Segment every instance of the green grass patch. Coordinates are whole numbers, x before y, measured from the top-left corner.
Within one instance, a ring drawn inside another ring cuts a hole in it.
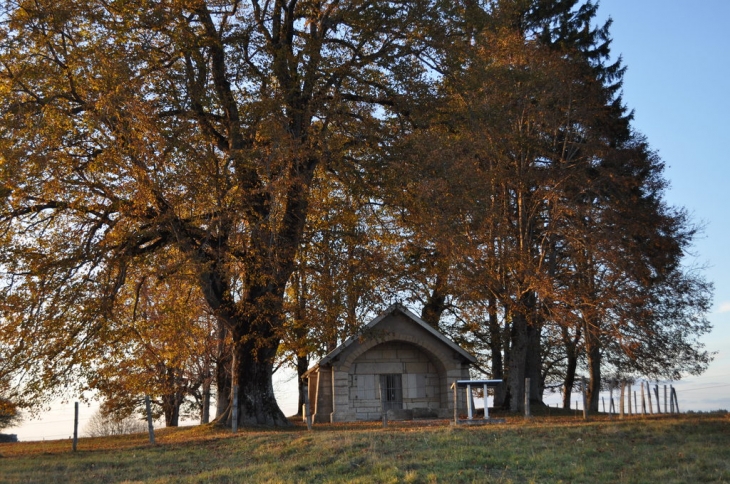
[[[719,415],[684,415],[680,417],[610,419],[597,417],[588,422],[569,416],[543,416],[528,420],[510,417],[505,425],[454,428],[444,421],[434,425],[416,422],[393,423],[385,430],[378,424],[318,425],[311,433],[300,425],[284,430],[245,429],[233,436],[228,430],[207,426],[159,430],[156,434],[157,445],[150,445],[145,434],[111,438],[79,439],[78,452],[72,453],[70,440],[0,444],[0,482],[17,483],[69,482],[74,483],[166,483],[170,482],[209,483],[263,482],[270,483],[372,483],[492,482],[496,483],[549,482],[650,482],[673,483],[700,482],[730,482],[730,417]]]

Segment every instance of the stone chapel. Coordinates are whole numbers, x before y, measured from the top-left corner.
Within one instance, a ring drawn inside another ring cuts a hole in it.
[[[359,334],[349,338],[310,369],[304,376],[308,383],[308,394],[314,422],[340,422],[381,419],[381,404],[392,418],[450,418],[454,413],[454,405],[450,386],[457,380],[469,380],[469,368],[476,362],[476,358],[400,304],[393,304],[381,315],[367,324]]]

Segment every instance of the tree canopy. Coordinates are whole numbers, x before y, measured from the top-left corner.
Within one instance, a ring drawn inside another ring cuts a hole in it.
[[[141,358],[160,371],[135,380],[136,390],[175,400],[193,378],[180,372],[215,352],[219,421],[232,419],[231,388],[237,388],[240,424],[286,424],[274,397],[271,377],[279,350],[286,348],[301,356],[322,351],[358,330],[359,319],[382,302],[401,298],[421,304],[424,319],[485,356],[484,369],[509,380],[502,399],[518,410],[524,377],[530,375],[538,396],[550,378],[547,361],[565,362],[566,389],[580,359],[589,371],[595,406],[603,368],[655,375],[702,371],[709,360],[696,338],[708,331],[709,284],[681,264],[695,231],[683,210],[666,206],[661,161],[631,125],[631,115],[619,96],[624,66],[610,60],[609,25],[594,26],[596,4],[574,0],[498,0],[481,2],[293,0],[6,1],[0,20],[0,305],[0,377],[13,379],[14,396],[28,406],[49,400],[55,391],[106,389],[110,395],[128,390],[110,370]],[[202,313],[215,319],[217,326],[200,326]]]

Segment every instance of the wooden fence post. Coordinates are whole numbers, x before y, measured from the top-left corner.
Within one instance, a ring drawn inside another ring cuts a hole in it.
[[[304,385],[304,383],[301,384],[304,386],[304,397],[305,417],[308,431],[312,431],[312,419],[310,402],[309,397],[308,385]]]
[[[453,396],[454,416],[454,425],[458,425],[458,387],[456,381],[452,384],[453,392]]]
[[[636,399],[636,390],[634,390],[634,415],[639,415],[639,404],[637,400]],[[629,398],[631,398],[631,395],[629,395]]]
[[[609,394],[610,398],[609,399],[609,418],[612,418],[613,414],[614,410],[615,412],[613,401],[613,383],[610,383],[609,390]]]
[[[664,405],[665,413],[670,413],[668,405],[668,401],[667,386],[666,384],[663,385],[664,393]]]
[[[489,418],[488,401],[488,385],[485,383],[483,386],[484,409],[484,413],[483,418],[486,420],[490,419]],[[549,409],[549,404],[548,407]]]
[[[672,388],[672,395],[674,399],[675,408],[677,413],[679,414],[680,412],[677,397],[676,389],[673,386]]]
[[[653,414],[654,412],[652,403],[651,390],[649,382],[647,380],[646,384],[648,401],[649,405],[649,410],[650,414]]]
[[[657,414],[662,414],[660,402],[659,389],[658,384],[655,384],[655,388],[654,388],[656,400],[657,408]],[[665,406],[665,410],[666,412],[666,408]]]
[[[147,419],[149,438],[151,444],[155,444],[155,440],[153,423],[151,411],[151,404],[149,395],[145,395],[145,403]]]
[[[651,390],[648,382],[645,382],[645,387],[647,394],[646,393],[647,403],[647,414],[652,414],[653,412],[653,408],[651,400]]]
[[[525,413],[525,417],[527,418],[531,417],[530,408],[530,378],[526,378],[525,381],[525,390],[524,399]]]
[[[79,403],[75,401],[74,406],[74,423],[73,440],[72,447],[73,453],[77,451],[78,435],[78,431],[79,409]]]
[[[583,412],[583,416],[584,420],[588,420],[587,396],[586,387],[587,387],[585,377],[582,377],[582,392]]]
[[[625,381],[622,380],[620,383],[620,395],[619,414],[619,418],[622,419],[624,418],[625,408],[625,385],[626,387]]]
[[[644,388],[644,383],[642,382],[640,386],[641,386],[641,390],[642,408],[642,415],[645,416],[647,408],[646,407],[645,393]]]
[[[632,410],[632,404],[631,400],[632,386],[630,382],[627,382],[627,400],[628,416],[632,416],[633,415]]]

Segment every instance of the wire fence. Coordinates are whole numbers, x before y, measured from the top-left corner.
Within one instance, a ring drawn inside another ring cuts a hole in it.
[[[639,386],[649,383],[652,389],[651,398],[645,388],[645,400],[648,407],[648,399],[652,398],[654,409],[652,413],[657,413],[654,388],[657,384],[660,391],[660,402],[661,413],[664,413],[664,384],[668,390],[673,387],[677,394],[678,404],[682,413],[730,410],[730,391],[722,391],[726,388],[730,389],[730,383],[717,383],[723,380],[730,381],[730,375],[719,375],[715,374],[690,379],[674,381],[637,380],[631,383],[631,402],[632,412],[638,402],[639,414],[641,413],[641,390]],[[609,409],[612,396],[617,410],[621,391],[616,387],[612,392],[605,389],[599,393],[599,411],[603,412],[602,402],[605,402],[607,413]],[[557,387],[555,391],[547,392],[543,395],[543,402],[550,407],[557,408],[563,408],[563,396]],[[583,411],[583,402],[580,396],[580,384],[573,389],[570,401],[570,410]],[[628,408],[628,392],[625,396],[626,407]],[[667,398],[667,405],[671,407],[669,400],[669,392]]]

